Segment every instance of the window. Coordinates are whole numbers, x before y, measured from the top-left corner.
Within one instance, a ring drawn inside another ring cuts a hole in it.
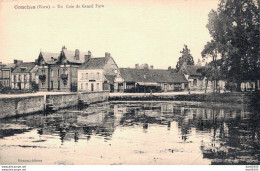
[[[81,80],[85,79],[82,77],[84,77],[84,73],[81,73]]]
[[[99,83],[97,83],[96,91],[99,91]]]
[[[196,86],[197,86],[197,79],[194,79],[193,85]]]
[[[24,82],[24,76],[26,75],[21,75],[21,82]]]
[[[99,71],[98,73],[97,71],[97,79],[99,79],[100,75]]]
[[[45,74],[45,69],[42,69],[42,74]]]
[[[3,78],[9,78],[9,71],[4,71],[2,72],[3,74]]]
[[[51,70],[51,77],[54,77],[54,73],[52,69]]]
[[[68,74],[68,73],[67,69],[65,69],[63,70],[64,74]]]
[[[85,90],[88,90],[88,83],[86,83],[85,86]]]
[[[82,82],[81,84],[81,88],[83,91],[83,86],[84,86]]]
[[[88,73],[85,74],[85,79],[88,80]]]
[[[91,78],[89,78],[93,80],[94,79],[94,75],[95,74],[91,73]]]

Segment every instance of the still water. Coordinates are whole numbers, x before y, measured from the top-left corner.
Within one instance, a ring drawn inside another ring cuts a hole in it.
[[[48,115],[32,115],[24,117],[0,120],[0,164],[17,164],[21,165],[30,164],[134,164],[198,164],[202,165],[215,164],[260,164],[260,121],[259,114],[254,108],[242,106],[232,107],[202,107],[203,103],[199,105],[192,103],[162,102],[109,102],[92,105],[82,110],[74,109],[64,109]]]

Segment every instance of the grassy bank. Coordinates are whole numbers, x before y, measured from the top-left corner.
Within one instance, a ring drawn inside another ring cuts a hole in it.
[[[119,101],[117,100],[124,101],[186,101],[205,102],[209,102],[230,103],[234,103],[238,104],[247,103],[251,103],[251,101],[258,102],[259,100],[259,92],[258,94],[254,93],[255,94],[245,93],[220,93],[222,94],[217,93],[197,94],[190,94],[170,95],[149,95],[143,96],[135,95],[134,93],[130,95],[126,95],[110,96],[109,99],[111,101]]]

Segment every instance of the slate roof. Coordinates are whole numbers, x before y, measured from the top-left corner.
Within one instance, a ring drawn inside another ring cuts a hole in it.
[[[108,81],[109,83],[113,84],[114,83],[115,75],[105,75],[105,77]]]
[[[15,68],[12,73],[24,73],[37,72],[38,68],[38,66],[36,66],[34,62],[26,62],[22,63]],[[22,68],[24,68],[24,71],[22,71]]]
[[[43,52],[39,52],[42,54],[42,58],[43,57],[45,62],[49,64],[55,64],[57,61],[60,54],[58,53]],[[57,60],[52,60],[55,59]]]
[[[75,59],[75,51],[64,49],[63,48],[64,56],[65,54],[67,60],[72,63],[79,63],[79,64],[83,63],[85,59],[84,59],[85,57],[83,56],[88,55],[88,52],[81,52],[80,50],[79,60]]]
[[[7,69],[11,69],[17,66],[15,65],[17,64],[11,63],[7,64],[2,68]]]
[[[187,81],[183,74],[175,73],[170,72],[172,71],[167,70],[149,69],[143,69],[125,68],[120,68],[120,73],[124,81],[131,82],[147,82],[166,83],[186,83]]]
[[[109,59],[110,58],[104,57],[97,57],[93,58],[90,58],[88,62],[82,65],[79,69],[103,69],[105,65]]]
[[[194,76],[199,76],[202,75],[198,72],[196,71],[200,68],[203,68],[205,66],[197,66],[191,65],[187,65],[182,67],[186,68],[183,70],[183,72],[184,74]]]
[[[6,66],[6,64],[0,63],[1,68],[2,67]]]

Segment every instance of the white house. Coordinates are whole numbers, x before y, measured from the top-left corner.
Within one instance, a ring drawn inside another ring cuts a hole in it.
[[[94,58],[90,56],[86,63],[83,64],[78,70],[78,91],[82,92],[89,91],[101,91],[106,90],[113,91],[114,83],[114,79],[118,71],[118,67],[114,60],[110,55],[109,53],[105,53],[105,57],[96,57]]]

